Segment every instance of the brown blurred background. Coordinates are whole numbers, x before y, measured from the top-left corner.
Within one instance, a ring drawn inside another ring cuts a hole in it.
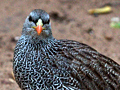
[[[120,29],[114,29],[110,27],[111,18],[114,17],[119,17],[120,15],[120,5],[115,5],[112,7],[113,11],[111,13],[102,15],[97,15],[97,17],[94,16],[96,15],[89,15],[87,11],[92,8],[97,8],[107,3],[112,3],[116,0],[18,0],[1,0],[0,3],[0,90],[20,90],[17,84],[11,79],[12,75],[11,76],[12,70],[12,63],[14,48],[16,44],[15,37],[19,37],[21,35],[22,27],[23,24],[25,19],[33,9],[43,9],[49,13],[51,17],[52,28],[53,36],[58,39],[70,39],[85,43],[91,46],[97,50],[101,53],[111,58],[120,64]]]

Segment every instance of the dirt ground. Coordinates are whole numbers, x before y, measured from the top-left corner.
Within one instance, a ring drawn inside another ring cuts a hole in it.
[[[70,39],[85,43],[91,46],[101,53],[111,58],[120,64],[120,29],[114,29],[110,27],[111,18],[114,17],[119,17],[120,13],[120,5],[114,6],[112,7],[113,11],[114,12],[108,13],[110,14],[99,15],[96,17],[87,13],[87,10],[92,8],[96,8],[101,6],[107,3],[111,3],[115,1],[116,0],[0,0],[0,90],[20,90],[16,82],[11,79],[12,75],[11,76],[12,70],[12,63],[14,48],[17,42],[13,39],[21,35],[22,27],[23,24],[25,19],[33,9],[43,9],[49,13],[51,17],[52,28],[53,36],[58,39]]]

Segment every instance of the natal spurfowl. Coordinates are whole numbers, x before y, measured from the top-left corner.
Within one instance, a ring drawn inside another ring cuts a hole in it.
[[[120,65],[115,62],[111,59],[101,54],[94,49],[87,45],[76,41],[70,40],[59,40],[55,39],[52,35],[50,19],[49,14],[48,14],[43,10],[39,9],[35,9],[27,17],[23,26],[22,34],[16,45],[14,53],[13,68],[14,73],[16,81],[21,89],[24,90],[120,90]]]

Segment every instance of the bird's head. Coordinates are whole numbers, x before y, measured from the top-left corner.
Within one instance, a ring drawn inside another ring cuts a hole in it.
[[[52,36],[51,27],[49,14],[43,10],[39,9],[36,9],[32,11],[29,16],[28,15],[23,26],[22,36],[23,35],[25,35],[33,37],[39,37],[43,39],[49,37],[51,37]]]

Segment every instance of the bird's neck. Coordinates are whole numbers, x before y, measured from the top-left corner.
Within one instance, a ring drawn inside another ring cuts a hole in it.
[[[52,37],[52,36],[47,38],[33,37],[25,36],[21,36],[23,37],[25,42],[31,44],[37,45],[38,44],[43,46],[55,41],[56,39]]]

